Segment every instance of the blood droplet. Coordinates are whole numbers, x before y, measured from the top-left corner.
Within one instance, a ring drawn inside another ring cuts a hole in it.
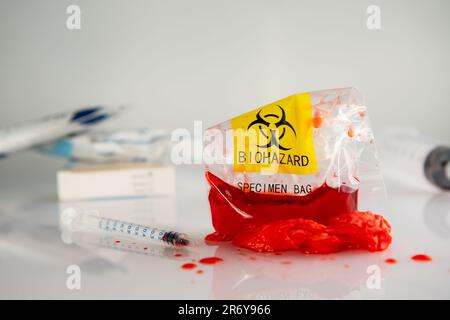
[[[222,259],[218,257],[207,257],[199,260],[199,263],[206,264],[215,264],[223,262],[223,259]]]
[[[322,124],[322,118],[321,116],[317,111],[314,115],[313,120],[312,118],[312,123],[314,128],[320,128]]]
[[[418,254],[411,257],[411,259],[415,261],[422,262],[428,262],[432,260],[433,259],[429,256],[424,254]]]
[[[174,254],[175,257],[182,257],[183,255],[179,253]]]
[[[202,270],[197,270],[196,274],[197,273],[198,274],[202,274],[205,272]]]
[[[117,244],[121,242],[120,240],[116,240],[115,243]]]
[[[193,263],[186,263],[181,266],[184,269],[193,269],[197,267],[197,265]]]
[[[352,138],[354,136],[354,132],[352,128],[349,128],[347,133],[350,138]]]
[[[385,260],[385,263],[392,264],[396,264],[397,262],[397,260],[393,258],[389,258]]]

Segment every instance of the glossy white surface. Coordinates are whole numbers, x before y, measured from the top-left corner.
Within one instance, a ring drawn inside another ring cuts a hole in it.
[[[384,214],[392,224],[394,243],[387,251],[379,253],[353,252],[321,256],[305,256],[294,252],[279,256],[271,254],[257,254],[225,245],[219,247],[202,245],[196,248],[181,250],[184,255],[178,258],[173,255],[177,250],[167,247],[128,242],[115,243],[115,239],[101,235],[71,234],[69,238],[73,243],[68,245],[67,234],[62,235],[58,222],[59,211],[70,204],[61,204],[56,201],[54,171],[42,172],[38,178],[21,175],[20,181],[10,178],[14,175],[7,172],[8,162],[0,171],[2,175],[0,201],[0,298],[130,298],[163,299],[170,298],[193,299],[213,298],[258,299],[345,299],[450,298],[450,193],[427,193],[406,189],[388,181],[388,201],[377,204],[375,209]],[[101,214],[129,221],[172,227],[200,238],[212,230],[207,199],[207,189],[200,167],[177,168],[177,197],[71,204],[79,208],[99,210]],[[223,263],[212,266],[201,265],[198,269],[204,270],[204,274],[197,274],[195,270],[181,270],[181,264],[207,256],[217,256],[224,259]],[[81,290],[69,290],[65,284],[69,276],[66,272],[68,265],[78,265],[81,270]],[[366,284],[369,276],[366,269],[372,265],[379,266],[382,278],[380,289],[369,289]],[[419,252],[433,256],[433,262],[421,263],[411,261],[409,257]],[[398,259],[398,264],[388,265],[383,260],[391,257]]]

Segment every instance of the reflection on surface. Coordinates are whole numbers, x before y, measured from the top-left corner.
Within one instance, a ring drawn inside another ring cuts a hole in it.
[[[19,203],[10,203],[4,200],[0,205],[0,225],[3,226],[0,230],[0,250],[2,254],[7,254],[12,257],[18,258],[29,263],[35,262],[47,265],[58,264],[70,255],[59,241],[59,230],[55,223],[57,215],[55,204],[51,199],[41,198],[37,198]]]
[[[450,192],[441,192],[433,195],[427,202],[424,208],[425,224],[428,228],[441,237],[446,238],[450,238]]]
[[[144,255],[153,258],[164,259],[177,264],[177,269],[186,277],[192,277],[196,272],[181,270],[181,265],[187,262],[193,262],[198,265],[198,269],[204,270],[206,279],[210,279],[207,275],[212,273],[212,279],[208,281],[213,298],[226,299],[290,299],[361,298],[362,291],[374,298],[381,298],[384,294],[384,289],[371,291],[365,286],[368,278],[367,267],[374,264],[383,268],[384,259],[382,254],[360,252],[329,255],[314,255],[308,256],[297,253],[267,254],[260,254],[237,248],[227,243],[216,246],[210,246],[203,243],[195,248],[180,248],[148,243],[130,238],[122,238],[104,233],[83,231],[71,232],[67,230],[62,230],[62,238],[65,243],[80,246],[112,264],[106,269],[113,269],[114,263],[118,269],[125,256],[115,255],[101,250]],[[202,265],[199,260],[211,256],[221,257],[224,262],[213,265]],[[98,267],[98,263],[94,263],[89,267]]]
[[[61,237],[64,243],[76,245],[87,250],[93,255],[101,258],[102,266],[106,263],[108,267],[103,272],[116,268],[127,274],[124,262],[127,254],[136,254],[154,258],[167,260],[169,265],[176,263],[176,268],[183,277],[192,277],[196,275],[195,271],[181,269],[182,264],[187,262],[197,264],[197,270],[203,269],[205,274],[196,277],[202,277],[208,282],[202,284],[209,286],[213,298],[226,299],[314,299],[359,298],[363,296],[374,298],[381,298],[384,294],[384,286],[379,290],[369,290],[366,285],[368,277],[367,268],[371,265],[377,265],[383,273],[385,255],[381,253],[354,252],[329,255],[303,255],[299,253],[290,253],[274,254],[270,253],[260,254],[237,248],[228,243],[224,243],[217,246],[206,245],[203,241],[198,247],[174,247],[146,242],[140,239],[126,238],[99,231],[73,231],[62,229]],[[214,256],[222,258],[224,262],[213,265],[201,265],[200,258]],[[90,271],[102,272],[97,261],[84,261],[83,267],[89,267]],[[124,219],[123,215],[116,213],[114,218]],[[84,205],[84,210],[95,209],[92,205],[88,208]],[[134,221],[141,223],[145,223],[138,217]],[[125,219],[131,219],[130,210]],[[104,209],[102,214],[106,216]],[[212,274],[212,278],[207,276]]]
[[[383,262],[382,255],[375,253],[346,253],[330,255],[304,255],[297,253],[283,253],[279,255],[267,253],[261,254],[234,248],[230,245],[222,245],[217,248],[216,255],[224,259],[226,263],[214,267],[213,276],[213,291],[216,298],[227,299],[316,299],[357,298],[361,296],[360,291],[371,291],[365,287],[368,278],[367,267],[371,265],[377,265],[383,268]],[[377,298],[383,296],[383,290],[373,290],[372,297]]]
[[[95,249],[99,247],[124,252],[144,255],[153,257],[171,259],[176,259],[175,254],[181,254],[184,256],[190,256],[188,249],[181,247],[174,247],[162,244],[154,244],[146,242],[123,237],[114,236],[100,232],[78,231],[73,232],[69,230],[61,229],[61,238],[63,242],[69,245],[74,244],[87,249],[95,254]]]
[[[124,261],[129,253],[152,257],[172,260],[176,259],[175,254],[181,254],[189,257],[189,251],[185,248],[150,242],[143,239],[126,237],[119,234],[112,234],[105,231],[89,230],[71,230],[60,224],[62,242],[73,247],[79,247],[95,256],[88,261],[84,261],[81,265],[90,268],[87,270],[101,273],[113,269],[119,269],[124,273],[128,273]],[[59,203],[60,215],[69,207],[82,213],[95,212],[97,216],[144,225],[168,226],[176,224],[174,197],[156,197],[152,198],[128,199],[96,201],[87,201]],[[105,264],[109,267],[105,269],[100,268],[98,264]]]
[[[59,230],[56,224],[57,218],[55,203],[35,201],[31,205],[35,212],[21,211],[17,212],[13,207],[1,206],[3,212],[0,216],[0,222],[13,227],[0,234],[0,243],[5,245],[1,248],[27,261],[37,261],[41,263],[66,266],[73,263],[78,264],[85,274],[99,276],[107,282],[126,276],[127,282],[146,283],[145,271],[151,270],[165,277],[169,274],[178,279],[178,287],[182,278],[186,279],[186,290],[205,290],[211,298],[238,299],[289,299],[382,298],[385,293],[385,282],[380,290],[369,290],[365,284],[369,276],[366,269],[370,265],[377,265],[381,267],[382,277],[386,276],[384,260],[389,253],[374,253],[358,252],[327,255],[302,255],[297,253],[269,254],[260,254],[237,248],[227,243],[216,246],[207,245],[202,242],[197,248],[179,248],[143,242],[128,238],[120,238],[106,233]],[[134,200],[124,202],[118,201],[106,203],[94,202],[78,204],[86,210],[96,210],[105,215],[112,214],[114,218],[131,220],[140,223],[160,225],[174,223],[176,215],[153,214],[145,210],[152,203],[144,201]],[[223,258],[224,262],[213,265],[202,265],[198,260],[212,256]],[[198,265],[197,269],[184,271],[181,267],[185,262],[192,262]],[[133,208],[138,208],[137,214],[133,215]],[[195,273],[200,269],[204,270],[202,274]],[[60,205],[63,210],[68,205]]]

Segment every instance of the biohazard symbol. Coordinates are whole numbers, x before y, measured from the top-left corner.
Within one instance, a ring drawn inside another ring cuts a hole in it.
[[[287,130],[291,130],[296,137],[296,132],[292,125],[286,120],[286,114],[284,109],[279,105],[277,105],[281,111],[281,116],[274,113],[269,113],[261,116],[263,110],[262,108],[256,115],[256,120],[250,123],[247,130],[254,126],[258,126],[260,132],[268,141],[268,143],[264,145],[258,145],[258,147],[263,148],[269,148],[272,146],[277,146],[281,150],[288,150],[293,149],[281,145],[281,141],[285,135]]]

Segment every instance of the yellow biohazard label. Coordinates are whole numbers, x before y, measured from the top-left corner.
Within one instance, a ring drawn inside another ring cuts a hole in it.
[[[309,93],[304,93],[291,96],[231,119],[231,125],[233,133],[234,153],[234,170],[239,172],[282,173],[303,175],[316,173],[318,169],[313,141],[312,110]]]

